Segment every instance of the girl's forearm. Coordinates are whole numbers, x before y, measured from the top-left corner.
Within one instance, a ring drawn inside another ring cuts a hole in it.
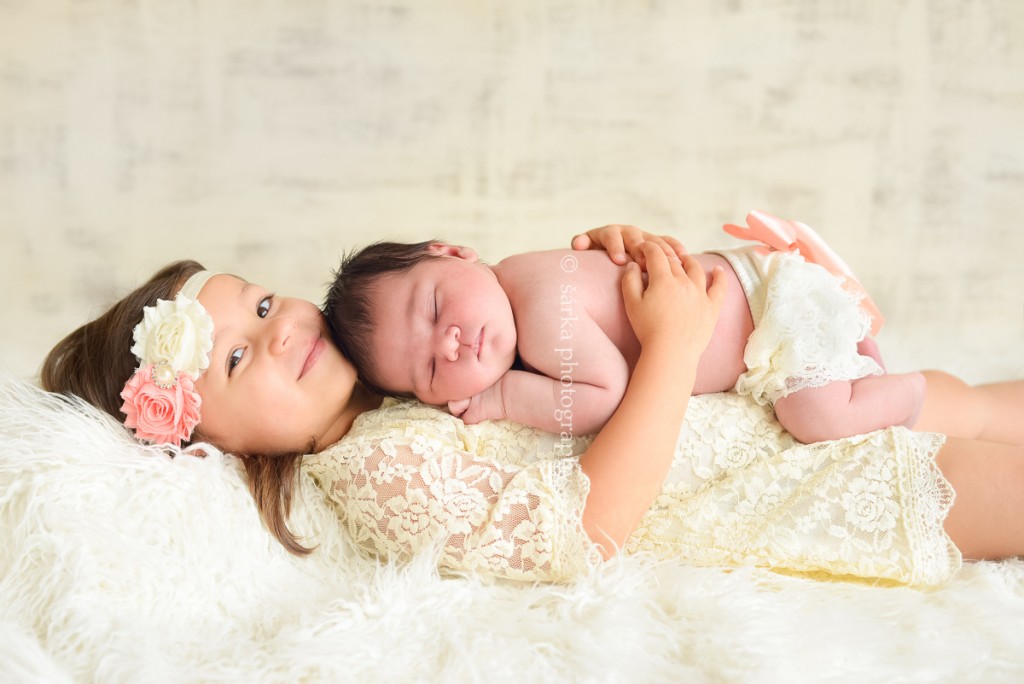
[[[580,464],[590,481],[590,489],[583,515],[584,528],[606,558],[612,555],[621,547],[660,491],[671,464],[679,431],[694,384],[699,353],[692,356],[665,345],[646,347],[641,354],[619,408],[580,459]]]

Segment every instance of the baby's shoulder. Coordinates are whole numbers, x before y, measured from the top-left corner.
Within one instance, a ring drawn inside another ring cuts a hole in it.
[[[617,288],[621,280],[622,268],[611,261],[604,251],[576,251],[566,249],[522,253],[508,257],[492,268],[513,304],[525,309],[540,300],[549,306],[552,297],[561,294],[585,294],[592,291],[604,294],[603,290],[610,284]]]
[[[506,257],[495,266],[496,270],[504,271],[511,275],[522,273],[561,275],[571,275],[579,273],[610,272],[609,273],[619,272],[621,267],[613,263],[606,252],[597,250],[580,251],[569,249],[548,250],[524,252]]]
[[[505,258],[493,267],[494,271],[502,285],[506,287],[511,284],[517,285],[530,283],[539,279],[547,280],[559,272],[559,260],[571,250],[549,250],[547,251],[534,251],[515,254]]]

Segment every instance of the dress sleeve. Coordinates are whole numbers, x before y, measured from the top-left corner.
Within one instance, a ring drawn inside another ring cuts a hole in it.
[[[575,458],[543,460],[524,465],[508,465],[452,447],[444,441],[418,437],[410,441],[386,439],[367,447],[362,454],[347,454],[343,463],[329,451],[316,456],[318,465],[309,470],[332,498],[356,543],[378,557],[404,559],[438,545],[440,569],[531,581],[564,581],[587,571],[600,557],[582,527],[582,512],[590,484]]]

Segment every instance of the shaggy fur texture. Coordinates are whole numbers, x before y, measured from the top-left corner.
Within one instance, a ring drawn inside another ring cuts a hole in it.
[[[88,407],[47,394],[17,380],[0,383],[0,670],[4,681],[203,682],[394,681],[674,681],[707,682],[1021,681],[1024,677],[1024,562],[969,564],[948,587],[930,592],[791,578],[756,569],[726,571],[634,558],[617,559],[571,586],[525,586],[437,576],[429,556],[405,566],[381,564],[355,554],[316,488],[304,479],[294,526],[320,545],[306,560],[288,556],[261,527],[238,464],[228,456],[174,456],[135,444],[120,425]]]

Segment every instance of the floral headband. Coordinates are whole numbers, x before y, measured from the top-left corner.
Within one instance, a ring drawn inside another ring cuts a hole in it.
[[[207,281],[218,273],[200,270],[189,278],[172,301],[158,300],[155,306],[144,307],[143,320],[134,328],[132,352],[139,361],[139,366],[127,382],[120,395],[124,402],[120,410],[126,415],[125,426],[134,430],[137,439],[153,443],[180,446],[183,441],[188,441],[199,422],[201,399],[193,384],[207,368],[213,343],[214,321],[198,300],[198,294]]]

